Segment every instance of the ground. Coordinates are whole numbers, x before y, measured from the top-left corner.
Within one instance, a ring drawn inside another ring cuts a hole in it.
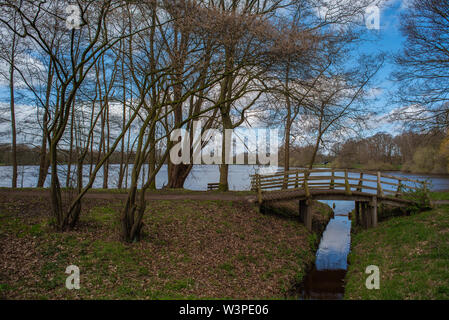
[[[449,299],[449,205],[439,205],[431,210],[409,216],[395,217],[379,223],[378,227],[373,229],[360,231],[352,236],[352,246],[349,258],[349,268],[346,277],[345,299]],[[368,290],[364,284],[369,275],[364,273],[369,264],[379,266],[380,276],[380,290]],[[433,199],[446,200],[449,195],[440,193],[431,195]]]
[[[144,236],[141,242],[130,244],[119,242],[119,216],[124,200],[120,193],[111,192],[107,197],[104,192],[90,193],[84,202],[83,213],[78,227],[72,232],[56,233],[49,227],[49,211],[48,192],[44,190],[36,192],[29,190],[13,192],[2,189],[0,195],[0,299],[144,299],[267,298],[273,299],[286,298],[290,288],[302,279],[306,270],[313,262],[319,236],[309,232],[294,218],[260,214],[254,205],[245,200],[248,194],[230,194],[229,198],[240,196],[240,202],[233,199],[213,200],[217,193],[211,193],[202,199],[189,200],[190,192],[180,198],[181,191],[175,194],[163,193],[164,197],[149,197],[147,211],[144,217]],[[65,289],[66,268],[69,264],[78,266],[81,274],[81,290],[70,290]]]

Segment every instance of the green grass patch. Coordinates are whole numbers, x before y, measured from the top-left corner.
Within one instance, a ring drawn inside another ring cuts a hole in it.
[[[345,299],[449,299],[449,206],[442,206],[430,211],[406,217],[395,217],[383,222],[376,228],[362,231],[354,235],[352,239],[352,248],[349,258],[349,267],[346,279]],[[380,290],[368,290],[365,285],[366,278],[365,269],[370,265],[377,265],[380,270]]]
[[[449,200],[449,192],[430,192],[429,195],[430,199],[433,200]]]

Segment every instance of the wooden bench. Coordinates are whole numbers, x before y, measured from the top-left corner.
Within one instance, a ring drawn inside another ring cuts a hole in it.
[[[220,189],[219,188],[219,183],[208,183],[208,191],[212,191]]]

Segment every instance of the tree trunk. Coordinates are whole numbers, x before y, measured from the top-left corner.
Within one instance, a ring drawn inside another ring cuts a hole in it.
[[[77,200],[75,204],[71,210],[68,214],[68,220],[67,224],[69,229],[73,230],[78,222],[81,211],[81,200]],[[82,158],[78,160],[77,169],[77,188],[78,194],[80,194],[82,190],[83,186],[83,158]]]
[[[149,151],[148,164],[148,179],[151,179],[150,178],[155,171],[156,169],[156,146]],[[155,126],[154,128],[150,128],[150,132],[149,139],[151,140],[150,145],[155,145]],[[149,189],[151,190],[155,190],[156,188],[156,179],[153,179],[153,180],[150,185]],[[182,185],[181,188],[183,187]]]
[[[50,163],[49,155],[47,153],[48,129],[49,114],[51,93],[54,73],[54,69],[50,58],[49,68],[47,78],[46,94],[44,110],[43,122],[42,129],[43,127],[42,136],[42,140],[40,154],[39,174],[38,179],[37,187],[41,189],[44,185],[47,176]]]
[[[290,98],[289,93],[289,82],[290,64],[288,61],[286,68],[285,89],[286,107],[287,111],[285,131],[284,155],[284,172],[289,171],[290,169],[290,134],[292,122],[292,114]],[[282,188],[287,190],[288,186],[288,173],[284,177],[284,182]]]
[[[141,232],[143,225],[142,219],[145,211],[146,206],[145,195],[145,187],[140,192],[139,199],[137,199],[138,195],[137,184],[138,186],[138,181],[137,176],[134,175],[132,185],[128,193],[127,201],[121,215],[121,237],[123,241],[128,242],[140,241],[141,237]]]
[[[314,164],[319,147],[322,134],[319,134],[316,141],[313,152],[312,157],[309,164],[309,169],[312,169]]]
[[[284,153],[284,171],[286,171],[290,170],[290,147],[290,126],[288,123],[285,129],[285,134]]]
[[[15,95],[14,78],[15,58],[15,54],[16,36],[14,32],[13,36],[12,49],[11,53],[10,76],[9,86],[10,92],[10,107],[11,119],[12,141],[12,164],[13,168],[12,177],[12,188],[17,188],[18,165],[17,158],[16,132],[15,107]]]
[[[73,141],[74,135],[73,137],[74,128],[75,100],[73,103],[71,119],[70,130],[70,140],[69,153],[67,161],[67,169],[66,182],[66,186],[67,188],[71,187],[71,171],[73,155]]]
[[[170,188],[184,188],[184,185],[185,181],[189,174],[192,168],[192,165],[188,164],[181,164],[177,165],[173,165],[171,170],[170,173],[170,184],[167,186]]]
[[[284,155],[284,172],[286,172],[290,170],[290,165],[289,167],[290,159],[290,130],[291,126],[289,120],[287,120],[285,131]],[[282,188],[287,190],[288,186],[288,174],[285,174],[284,178],[284,182]]]
[[[106,98],[106,111],[105,109],[106,117],[106,129],[107,131],[105,144],[104,146],[105,150],[104,154],[108,153],[110,149],[110,134],[109,113],[109,104],[107,96]],[[109,179],[109,158],[105,161],[104,166],[104,172],[103,189],[108,189]]]
[[[40,156],[39,173],[37,185],[38,188],[42,188],[44,185],[50,164],[50,160],[47,154],[47,138],[48,130],[47,126],[48,116],[48,108],[46,108],[45,112],[44,110],[43,126],[42,141],[41,145]]]
[[[226,137],[225,130],[228,129],[233,129],[232,120],[228,112],[223,112],[222,115],[223,134],[222,135],[222,163],[220,166],[220,170],[219,191],[228,191],[229,189],[228,176],[229,166],[226,161],[230,152],[232,157],[231,148],[232,144],[228,141],[226,141]]]
[[[51,196],[51,204],[53,216],[56,218],[55,225],[56,229],[60,231],[64,231],[65,226],[64,225],[62,209],[62,201],[60,185],[57,170],[57,147],[56,143],[52,142],[50,146],[51,176],[50,194]]]

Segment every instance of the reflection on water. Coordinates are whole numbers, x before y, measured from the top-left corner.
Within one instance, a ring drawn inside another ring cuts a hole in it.
[[[315,265],[311,271],[307,274],[301,286],[301,299],[342,299],[344,294],[344,280],[347,268],[347,259],[350,249],[350,242],[351,222],[347,214],[354,209],[354,202],[350,201],[321,201],[326,203],[332,207],[335,202],[334,216],[329,222],[324,232],[317,251]]]
[[[335,218],[331,219],[322,237],[316,257],[316,266],[317,270],[332,270],[347,269],[347,257],[350,247],[350,239],[351,221],[349,220],[347,215],[343,216],[335,215]]]

